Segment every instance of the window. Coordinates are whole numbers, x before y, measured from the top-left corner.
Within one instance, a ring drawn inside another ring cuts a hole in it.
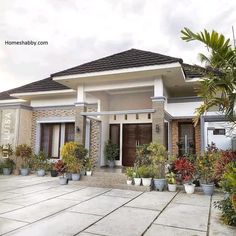
[[[74,123],[65,123],[65,143],[68,142],[74,141],[75,133],[75,127]]]
[[[74,141],[75,131],[75,127],[74,123],[43,123],[45,124],[41,124],[41,135],[40,146],[40,150],[45,152],[50,158],[59,158],[60,156],[60,150],[63,145],[67,142]]]
[[[119,148],[120,146],[120,125],[118,124],[111,124],[110,127],[110,139],[112,142],[113,143],[118,145]],[[118,160],[120,159],[120,156],[119,156],[115,159]]]
[[[214,129],[213,131],[213,135],[225,135],[225,129]]]
[[[41,141],[40,150],[45,152],[49,157],[55,158],[59,158],[60,150],[60,138],[61,128],[61,124],[42,124],[41,127]]]

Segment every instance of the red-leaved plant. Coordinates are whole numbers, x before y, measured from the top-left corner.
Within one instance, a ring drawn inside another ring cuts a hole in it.
[[[193,164],[187,159],[183,157],[182,157],[178,159],[177,159],[174,164],[175,166],[175,170],[177,173],[177,174],[181,175],[181,177],[184,182],[191,183],[192,180],[195,172],[195,168]]]
[[[55,164],[55,166],[54,167],[57,172],[64,177],[64,173],[66,172],[66,168],[67,168],[65,163],[61,160],[58,160]]]
[[[217,160],[215,164],[215,179],[217,182],[221,181],[222,178],[225,172],[226,172],[227,166],[230,162],[236,162],[236,153],[232,151],[226,150],[228,151],[222,151],[219,158]]]

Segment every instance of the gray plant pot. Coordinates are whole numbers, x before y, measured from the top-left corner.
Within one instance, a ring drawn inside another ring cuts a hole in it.
[[[80,179],[80,173],[72,173],[72,180],[75,181],[79,181]]]
[[[21,168],[21,175],[23,176],[27,176],[29,173],[29,169],[27,168]]]
[[[109,159],[108,164],[110,168],[114,168],[115,166],[115,160],[110,160]]]
[[[155,190],[162,191],[163,191],[164,188],[166,184],[166,179],[154,179],[154,186]]]
[[[59,181],[60,185],[67,185],[68,183],[68,179],[65,177],[59,177]]]
[[[45,170],[44,169],[41,169],[37,170],[37,174],[40,178],[41,177],[45,176]]]
[[[215,186],[214,183],[210,183],[208,184],[201,184],[204,194],[209,196],[213,195]]]
[[[3,168],[3,175],[10,175],[11,173],[11,169],[9,168]]]

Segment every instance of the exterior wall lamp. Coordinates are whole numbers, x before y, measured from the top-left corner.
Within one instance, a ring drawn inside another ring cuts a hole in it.
[[[79,125],[78,127],[77,125],[76,130],[79,134],[80,130]]]
[[[157,134],[158,133],[160,132],[160,127],[157,123],[155,129]]]

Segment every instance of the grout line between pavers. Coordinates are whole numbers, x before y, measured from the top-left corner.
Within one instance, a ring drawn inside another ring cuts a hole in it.
[[[141,193],[128,201],[120,206],[116,208],[107,214],[102,217],[98,220],[92,223],[88,226],[82,230],[72,236],[74,236],[78,235],[82,232],[83,232],[89,228],[103,219],[114,212],[123,207],[128,203],[132,201],[140,196],[146,192],[141,192]],[[84,233],[91,233],[88,231],[86,232]],[[105,234],[104,236],[106,236]]]
[[[207,234],[206,235],[208,236],[210,231],[210,220],[211,216],[212,202],[212,197],[211,195],[209,210],[208,219],[207,230]]]
[[[27,226],[32,225],[47,218],[49,218],[62,212],[68,210],[68,209],[73,207],[83,202],[85,202],[92,199],[105,193],[111,191],[111,189],[108,190],[100,194],[97,194],[97,195],[85,200],[80,202],[80,203],[77,202],[76,204],[72,205],[57,212],[52,214],[39,219],[33,222],[28,223],[28,225],[23,226],[16,229],[10,231],[6,233],[2,234],[3,235],[10,233],[14,231],[19,230],[25,227],[29,227]],[[15,219],[10,219],[13,220]],[[86,186],[85,188],[87,188]]]
[[[170,204],[173,200],[179,193],[179,191],[176,192],[176,193],[167,204],[160,212],[149,225],[141,235],[142,236],[146,233],[151,226],[162,213]]]
[[[206,233],[207,231],[196,229],[194,229],[186,227],[185,228],[177,226],[167,225],[156,223],[154,223],[154,225],[158,225],[167,227],[181,229],[194,231]]]
[[[126,205],[123,207],[130,208],[139,209],[144,210],[148,210],[157,212],[161,212],[161,210],[155,209],[157,210],[148,208],[141,207],[131,206],[126,206]]]

